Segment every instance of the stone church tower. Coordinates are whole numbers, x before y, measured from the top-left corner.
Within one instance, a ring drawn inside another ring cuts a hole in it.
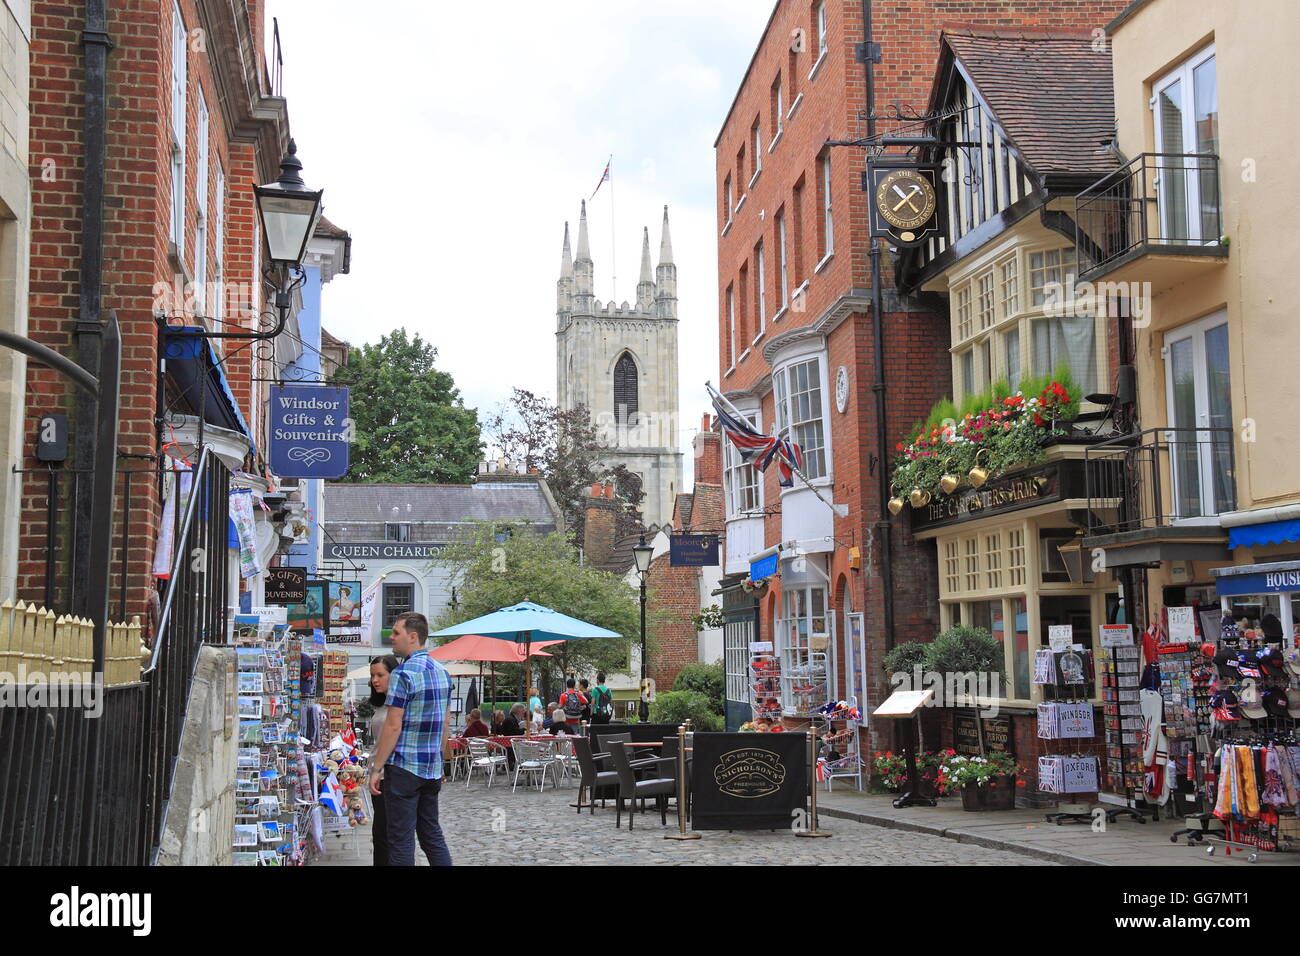
[[[640,274],[635,303],[602,303],[594,297],[594,267],[590,252],[584,200],[580,216],[576,259],[572,257],[568,222],[565,226],[561,276],[557,284],[557,404],[564,410],[584,403],[591,413],[609,453],[603,462],[608,466],[621,463],[641,478],[644,494],[642,517],[646,526],[664,526],[671,522],[675,497],[682,487],[682,455],[678,448],[678,361],[677,276],[672,254],[667,209],[665,205],[658,266],[652,271],[648,229],[644,230]]]

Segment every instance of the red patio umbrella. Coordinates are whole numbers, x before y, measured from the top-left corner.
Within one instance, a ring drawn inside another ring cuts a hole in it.
[[[529,645],[519,644],[512,641],[481,635],[466,635],[430,651],[429,657],[443,661],[469,661],[488,662],[492,664],[491,671],[493,694],[495,700],[495,662],[520,663],[530,657],[551,657],[542,648],[564,642],[560,640],[539,642]]]

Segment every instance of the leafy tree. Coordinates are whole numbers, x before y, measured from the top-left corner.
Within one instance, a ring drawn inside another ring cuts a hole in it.
[[[616,526],[616,534],[620,536],[640,530],[640,504],[644,496],[639,478],[620,464],[607,468],[600,462],[608,449],[601,443],[599,431],[592,421],[589,410],[583,404],[565,411],[546,398],[520,388],[513,388],[511,400],[484,422],[485,431],[499,454],[528,470],[536,468],[546,480],[564,516],[566,526],[578,541],[582,540],[584,517],[583,501],[592,483],[612,479],[625,506]]]
[[[672,691],[692,691],[702,694],[707,698],[714,713],[721,715],[724,711],[725,674],[721,663],[708,664],[702,663],[692,663],[684,666],[678,674],[674,682]]]
[[[350,349],[348,364],[337,369],[331,384],[351,386],[350,414],[356,426],[347,480],[358,482],[467,483],[475,474],[482,449],[477,411],[465,407],[451,375],[434,367],[438,349],[423,341],[418,333],[409,338],[404,327],[382,337],[379,343]]]
[[[433,626],[436,630],[527,600],[624,635],[618,638],[573,640],[547,648],[550,658],[534,658],[534,682],[544,689],[562,688],[564,672],[575,669],[581,676],[627,671],[633,642],[639,639],[639,608],[632,591],[621,578],[588,565],[579,564],[577,550],[562,532],[541,535],[527,532],[523,525],[478,522],[457,540],[447,545],[432,563],[449,574],[457,589],[459,604],[445,609]],[[522,680],[522,666],[497,665],[498,674],[516,682]],[[559,695],[557,690],[546,695],[552,701]]]

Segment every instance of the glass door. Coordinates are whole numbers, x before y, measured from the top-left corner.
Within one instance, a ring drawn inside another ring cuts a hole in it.
[[[1223,312],[1171,332],[1166,336],[1166,366],[1170,424],[1175,430],[1168,434],[1173,498],[1171,516],[1176,519],[1192,519],[1215,516],[1235,508],[1235,480],[1232,456],[1231,378],[1228,357],[1228,326]]]
[[[1214,49],[1212,45],[1191,58],[1155,85],[1152,99],[1156,152],[1162,154],[1155,179],[1159,214],[1160,239],[1167,242],[1216,242],[1220,233],[1218,180],[1216,163],[1211,159],[1179,154],[1218,154],[1218,117]]]

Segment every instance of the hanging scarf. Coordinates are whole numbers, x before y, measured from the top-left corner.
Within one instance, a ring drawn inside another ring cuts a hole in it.
[[[1239,773],[1237,791],[1240,799],[1238,805],[1238,815],[1246,820],[1256,820],[1259,816],[1259,791],[1252,747],[1235,747]]]
[[[1262,804],[1274,807],[1280,806],[1286,803],[1286,795],[1284,791],[1280,760],[1274,747],[1269,746],[1264,751],[1264,772],[1263,785],[1260,800]]]
[[[1285,795],[1285,803],[1293,807],[1300,802],[1300,790],[1295,771],[1286,748],[1279,744],[1275,744],[1273,750],[1279,766]]]
[[[1235,809],[1236,802],[1235,797],[1235,757],[1231,752],[1232,748],[1224,744],[1219,750],[1220,766],[1217,796],[1214,813],[1217,818],[1225,820],[1230,819]]]

